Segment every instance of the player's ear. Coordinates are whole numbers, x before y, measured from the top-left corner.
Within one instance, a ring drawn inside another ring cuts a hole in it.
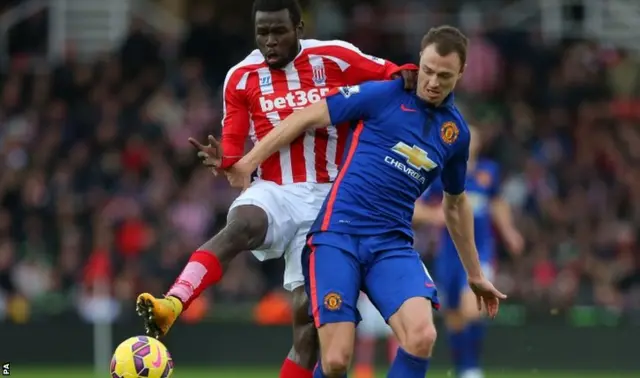
[[[304,36],[305,24],[303,20],[302,19],[296,28],[296,31],[298,35],[299,38],[301,38]]]
[[[465,63],[461,69],[458,75],[458,80],[462,77],[466,69],[467,65]]]

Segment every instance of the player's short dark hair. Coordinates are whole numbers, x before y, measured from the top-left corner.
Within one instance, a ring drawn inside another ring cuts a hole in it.
[[[421,51],[434,43],[438,54],[445,56],[453,52],[454,52],[459,56],[463,68],[466,62],[468,39],[458,28],[447,25],[431,28],[423,38],[421,45]]]
[[[288,10],[291,20],[295,26],[299,25],[301,21],[302,17],[302,10],[298,0],[255,0],[253,4],[253,10],[252,14],[255,19],[255,15],[257,11],[266,12],[275,12],[283,10]]]

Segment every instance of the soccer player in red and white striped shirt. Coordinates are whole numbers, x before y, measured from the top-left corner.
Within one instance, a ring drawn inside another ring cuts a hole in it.
[[[293,293],[294,313],[294,346],[283,366],[280,378],[311,377],[317,354],[315,329],[309,317],[300,257],[309,228],[315,219],[338,171],[349,130],[347,125],[336,125],[328,128],[310,131],[266,160],[258,169],[258,178],[231,205],[226,226],[221,232],[194,252],[189,262],[165,298],[156,298],[147,293],[139,295],[137,306],[139,314],[144,317],[148,332],[156,337],[164,335],[178,316],[203,290],[219,281],[228,263],[242,251],[251,250],[259,260],[285,257],[284,287]],[[365,81],[390,79],[402,75],[408,89],[413,88],[416,66],[410,65],[399,67],[388,61],[364,54],[348,42],[302,39],[303,25],[300,8],[296,0],[255,0],[254,5],[255,37],[258,48],[229,70],[224,83],[224,114],[221,144],[211,139],[212,145],[205,147],[192,140],[222,170],[230,167],[242,157],[247,136],[256,143],[294,111],[319,101],[334,87],[359,84]]]

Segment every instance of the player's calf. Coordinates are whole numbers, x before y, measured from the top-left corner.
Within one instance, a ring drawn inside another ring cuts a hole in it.
[[[311,378],[316,364],[319,351],[318,339],[316,329],[312,319],[309,314],[309,302],[303,286],[293,289],[292,295],[293,305],[293,345],[280,370],[280,378]]]
[[[193,253],[188,263],[167,295],[178,298],[184,304],[185,308],[207,288],[220,281],[227,266],[237,255],[244,251],[259,248],[264,242],[268,228],[268,217],[264,210],[256,206],[249,205],[235,207],[229,214],[227,224],[218,234],[204,244]]]
[[[228,215],[226,226],[214,237],[202,245],[199,249],[209,251],[216,256],[224,269],[240,252],[244,251],[257,249],[264,243],[269,225],[267,213],[261,208],[253,205],[242,205],[231,210]]]
[[[318,334],[312,319],[309,313],[309,301],[303,286],[293,289],[292,295],[293,307],[293,333],[294,343],[289,359],[295,362],[306,369],[311,370],[316,366],[319,349]]]
[[[171,327],[181,312],[187,309],[191,302],[201,294],[206,288],[219,282],[229,262],[243,251],[258,248],[264,241],[268,228],[268,218],[264,210],[256,206],[249,205],[237,207],[229,213],[228,222],[223,230],[193,253],[188,263],[174,284],[167,293],[167,299],[155,298],[150,294],[144,293],[139,296],[136,303],[137,312],[144,320],[147,333],[155,337],[164,336]]]

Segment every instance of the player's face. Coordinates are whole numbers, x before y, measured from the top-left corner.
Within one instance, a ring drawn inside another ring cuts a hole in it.
[[[440,55],[436,50],[435,44],[430,44],[422,52],[420,58],[420,70],[418,76],[418,80],[417,93],[419,97],[428,102],[433,104],[438,105],[451,93],[462,74],[463,69],[460,58],[457,53],[453,52],[445,56]]]
[[[273,68],[282,68],[295,58],[299,47],[299,36],[302,32],[303,24],[297,25],[293,25],[287,9],[273,12],[265,12],[257,11],[255,17],[255,35],[257,47],[263,55],[268,65]]]

